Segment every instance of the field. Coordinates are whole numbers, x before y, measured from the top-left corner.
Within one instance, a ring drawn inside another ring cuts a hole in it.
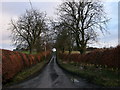
[[[81,52],[77,51],[72,51],[71,54],[73,54],[76,53],[74,54],[78,53],[79,54]],[[67,54],[70,52],[68,51],[63,52],[66,54]]]
[[[29,51],[19,51],[22,53],[29,54]],[[32,54],[37,54],[37,52],[32,52]]]
[[[78,51],[71,51],[71,54],[80,54],[80,52]],[[63,52],[66,54],[67,54],[70,52],[68,51]],[[86,53],[92,52],[90,51],[86,51]]]

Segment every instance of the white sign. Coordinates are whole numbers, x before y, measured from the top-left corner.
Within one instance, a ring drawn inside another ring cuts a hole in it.
[[[55,52],[56,52],[56,48],[53,48],[52,51]]]

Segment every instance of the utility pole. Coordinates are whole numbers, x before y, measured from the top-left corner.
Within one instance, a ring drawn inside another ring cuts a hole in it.
[[[33,10],[33,7],[31,1],[29,0],[30,5],[32,10]]]
[[[45,60],[46,58],[46,40],[45,42]]]
[[[46,31],[45,33],[45,44],[44,42],[45,46],[45,62],[46,60],[46,43],[47,45],[46,36]]]

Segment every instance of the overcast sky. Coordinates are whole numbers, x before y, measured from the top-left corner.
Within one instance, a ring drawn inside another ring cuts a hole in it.
[[[16,48],[12,46],[12,44],[11,40],[9,36],[10,36],[10,31],[6,29],[10,28],[9,27],[9,25],[11,18],[15,20],[17,20],[17,19],[20,15],[24,14],[26,9],[30,9],[31,8],[29,2],[28,2],[29,0],[23,0],[25,1],[21,0],[16,2],[15,0],[2,0],[4,1],[0,2],[0,48],[6,49],[13,50],[13,48]],[[99,42],[97,43],[95,43],[89,46],[101,47],[105,47],[116,46],[118,45],[118,0],[109,0],[109,3],[108,1],[104,2],[104,6],[106,14],[110,19],[111,17],[110,23],[109,21],[107,30],[111,33],[109,35],[109,33],[107,34],[106,32],[105,36],[104,36],[100,34],[99,38]],[[45,0],[41,2],[41,0],[38,1],[34,0],[30,0],[33,1],[35,2],[32,2],[33,8],[35,8],[43,12],[46,12],[48,17],[54,18],[56,17],[55,14],[55,8],[62,2],[58,2],[58,0]]]

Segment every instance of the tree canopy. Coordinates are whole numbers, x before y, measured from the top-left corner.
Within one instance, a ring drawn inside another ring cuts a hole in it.
[[[104,11],[103,5],[100,1],[96,0],[98,1],[90,0],[89,1],[83,0],[77,0],[79,1],[72,0],[69,0],[65,1],[57,8],[59,17],[58,20],[58,22],[61,27],[63,26],[69,29],[67,30],[72,33],[76,42],[77,47],[79,52],[81,53],[85,53],[87,44],[90,42],[95,41],[97,38],[98,34],[97,33],[99,29],[102,33],[106,30],[106,25],[109,19],[107,19],[107,18]],[[63,30],[64,32],[64,29]]]

